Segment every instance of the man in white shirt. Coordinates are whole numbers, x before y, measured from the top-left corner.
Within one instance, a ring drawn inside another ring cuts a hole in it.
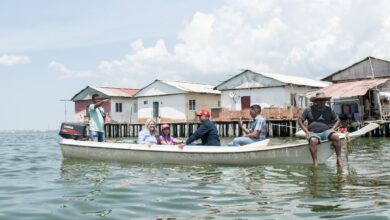
[[[104,130],[104,125],[105,115],[104,110],[102,106],[104,103],[109,102],[109,99],[102,99],[104,100],[99,99],[99,95],[98,94],[94,94],[93,96],[92,94],[92,104],[89,105],[88,110],[90,118],[89,123],[89,140],[92,141],[104,142],[105,141]]]

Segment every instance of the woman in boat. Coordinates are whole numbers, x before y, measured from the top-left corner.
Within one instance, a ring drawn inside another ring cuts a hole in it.
[[[139,133],[138,138],[138,144],[146,144],[150,145],[159,143],[158,142],[157,139],[158,135],[156,129],[156,121],[153,119],[148,119],[145,124],[145,128]]]
[[[175,140],[170,134],[170,128],[169,124],[163,124],[162,127],[162,135],[159,136],[159,141],[158,139],[159,144],[164,145],[170,145],[179,144],[183,143],[183,141]]]

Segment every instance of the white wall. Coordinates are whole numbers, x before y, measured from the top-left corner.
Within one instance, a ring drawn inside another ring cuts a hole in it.
[[[221,96],[221,107],[226,108],[233,110],[241,110],[241,96],[250,96],[251,104],[259,104],[263,107],[273,106],[276,107],[286,107],[291,106],[291,95],[292,93],[304,95],[310,88],[306,87],[290,86],[285,87],[281,87],[261,88],[250,89],[232,90],[228,90],[222,91]],[[231,98],[229,94],[233,91],[236,95],[236,99]]]
[[[137,114],[134,110],[134,103],[138,101],[137,100],[136,98],[122,98],[115,97],[111,98],[111,116],[113,121],[118,122],[133,122],[137,120],[138,119],[138,115]],[[116,103],[122,103],[122,112],[116,112]]]
[[[153,117],[153,102],[159,102],[159,116],[162,118],[167,118],[174,119],[185,120],[186,116],[185,115],[185,94],[179,94],[177,95],[154,96],[148,97],[138,97],[138,118],[140,119],[145,118],[149,118]],[[147,104],[144,104],[144,101],[147,101]]]

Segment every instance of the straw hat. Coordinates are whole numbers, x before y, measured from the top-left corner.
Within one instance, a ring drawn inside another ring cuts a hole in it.
[[[322,92],[318,92],[314,95],[316,96],[310,97],[310,101],[312,102],[319,101],[326,101],[331,99],[332,98],[324,95],[326,94]]]

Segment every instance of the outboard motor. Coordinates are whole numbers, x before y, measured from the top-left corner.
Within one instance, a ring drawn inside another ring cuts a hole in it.
[[[61,128],[59,134],[62,137],[66,139],[83,140],[87,139],[87,125],[83,123],[71,123],[65,122],[61,124]]]

